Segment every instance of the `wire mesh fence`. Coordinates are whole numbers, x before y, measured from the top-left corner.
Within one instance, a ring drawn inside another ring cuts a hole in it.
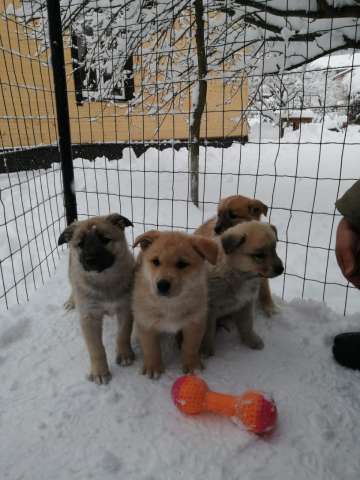
[[[279,251],[286,264],[284,276],[273,281],[273,292],[284,299],[299,297],[324,301],[337,310],[352,313],[360,308],[357,292],[345,282],[337,266],[334,251],[335,232],[340,217],[335,208],[335,201],[360,175],[357,159],[360,137],[358,124],[360,79],[356,6],[308,5],[295,11],[291,2],[225,1],[81,1],[61,0],[60,4],[75,180],[73,190],[76,195],[79,218],[118,211],[132,219],[134,226],[129,243],[138,234],[149,228],[194,230],[205,220],[215,214],[219,199],[235,193],[258,198],[269,206],[268,220],[277,226],[280,242]],[[24,0],[15,4],[1,0],[1,87],[3,103],[0,107],[1,149],[1,279],[0,302],[6,306],[24,299],[53,272],[58,261],[57,238],[65,222],[60,164],[56,146],[59,140],[49,48],[47,4],[42,0]],[[200,146],[198,159],[194,152],[193,145]],[[199,208],[193,204],[196,192]]]
[[[1,89],[0,110],[0,193],[0,306],[5,307],[27,300],[34,289],[45,282],[54,271],[58,260],[56,236],[64,223],[64,212],[59,164],[51,162],[51,159],[41,158],[41,151],[26,157],[33,148],[54,143],[57,138],[51,67],[46,54],[40,55],[27,33],[31,26],[24,27],[19,25],[15,18],[6,14],[7,4],[3,0],[0,4],[0,35],[1,39],[0,52]],[[38,170],[45,165],[46,169]]]

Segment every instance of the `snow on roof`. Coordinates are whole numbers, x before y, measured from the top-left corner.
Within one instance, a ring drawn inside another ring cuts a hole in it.
[[[308,71],[320,69],[333,68],[341,68],[352,67],[352,66],[356,67],[360,67],[360,53],[345,53],[343,54],[334,54],[325,56],[318,59],[310,63],[307,69]]]
[[[314,61],[307,66],[307,71],[311,71],[331,69],[336,74],[333,78],[343,78],[344,85],[351,95],[355,94],[360,91],[360,53],[347,52],[349,53],[327,55]]]

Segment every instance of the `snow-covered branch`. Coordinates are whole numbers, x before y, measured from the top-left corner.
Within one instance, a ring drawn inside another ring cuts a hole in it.
[[[79,68],[85,68],[87,73],[84,80],[88,84],[95,79],[99,84],[98,97],[107,98],[124,76],[124,68],[130,56],[138,58],[134,63],[134,74],[139,73],[142,102],[145,95],[147,108],[160,113],[163,104],[168,112],[169,99],[174,97],[181,101],[187,94],[185,85],[192,86],[198,79],[198,65],[196,59],[194,0],[60,0],[64,31],[70,31],[82,37],[84,48]],[[278,74],[297,68],[327,54],[345,49],[358,49],[360,45],[360,0],[203,0],[204,10],[204,40],[207,63],[208,78],[221,78],[228,82],[255,75]],[[21,8],[8,7],[6,14],[14,16],[24,24],[33,26],[30,33],[44,50],[48,47],[46,0],[23,0]],[[139,102],[139,95],[135,96],[130,106]],[[96,64],[96,76],[92,71]]]

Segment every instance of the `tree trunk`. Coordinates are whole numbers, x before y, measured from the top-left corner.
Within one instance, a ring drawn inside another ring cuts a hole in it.
[[[204,22],[203,15],[204,11],[203,4],[203,0],[195,0],[195,30],[196,47],[198,66],[198,80],[194,87],[192,94],[191,117],[189,133],[189,144],[191,180],[191,198],[193,203],[197,206],[199,205],[199,150],[200,130],[202,115],[205,107],[207,90],[207,82],[206,78],[207,72],[207,63],[205,47],[204,32]]]

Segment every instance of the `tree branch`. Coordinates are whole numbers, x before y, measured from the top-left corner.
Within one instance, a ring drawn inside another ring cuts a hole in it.
[[[321,19],[344,18],[351,17],[356,18],[360,18],[360,6],[355,3],[352,5],[347,5],[340,7],[333,7],[328,5],[325,0],[323,1],[318,1],[316,10],[310,8],[310,2],[309,5],[309,9],[289,9],[289,3],[284,1],[284,8],[279,8],[271,6],[271,0],[233,0],[231,3],[226,0],[219,0],[217,3],[221,4],[226,3],[231,4],[231,9],[236,9],[236,7],[249,7],[257,10],[255,11],[282,17],[298,17],[312,19]],[[226,10],[223,4],[221,8]]]
[[[190,149],[191,177],[191,195],[193,203],[198,207],[199,201],[199,144],[201,121],[203,112],[205,107],[207,91],[207,83],[206,79],[207,71],[207,61],[205,45],[204,30],[204,9],[202,0],[195,0],[195,21],[196,29],[195,34],[198,69],[198,91],[194,110],[190,124]]]

